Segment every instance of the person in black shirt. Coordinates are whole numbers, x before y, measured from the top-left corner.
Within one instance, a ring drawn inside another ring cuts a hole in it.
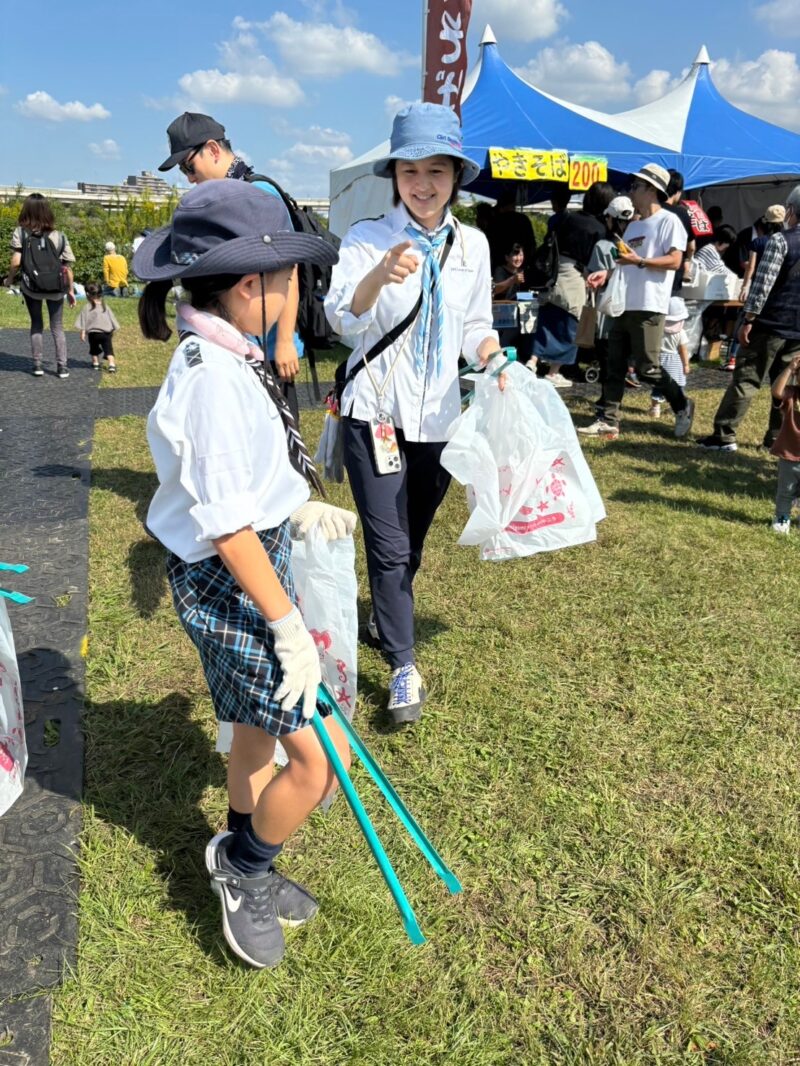
[[[536,248],[536,240],[530,220],[523,213],[516,210],[516,185],[512,185],[510,189],[501,193],[490,223],[488,233],[492,271],[504,264],[506,254],[512,245],[519,244],[523,249],[526,262],[531,262]]]
[[[696,249],[696,242],[689,212],[680,202],[684,191],[684,177],[678,170],[669,169],[670,180],[667,193],[668,198],[665,209],[676,215],[680,220],[686,232],[687,238],[687,247],[682,259],[681,268],[675,271],[673,282],[673,295],[679,295],[683,284],[684,278],[688,279],[690,265]]]

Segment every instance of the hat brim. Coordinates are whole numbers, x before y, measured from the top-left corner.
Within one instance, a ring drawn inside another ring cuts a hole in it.
[[[290,231],[282,231],[269,235],[270,239],[266,244],[263,236],[242,237],[222,242],[190,263],[182,264],[173,262],[171,258],[170,227],[165,227],[145,239],[134,254],[131,267],[136,276],[145,281],[152,281],[226,274],[244,276],[248,274],[273,273],[299,263],[310,263],[321,267],[334,265],[338,260],[338,251],[321,237]]]
[[[659,192],[666,196],[667,194],[667,186],[659,184],[657,180],[651,175],[645,172],[640,171],[632,174],[631,178],[639,179],[649,184]]]
[[[170,170],[187,158],[195,149],[191,147],[174,153],[163,162],[157,169],[161,172],[165,172]]]
[[[461,183],[462,188],[475,181],[479,174],[481,168],[468,157],[461,152],[439,142],[407,146],[373,163],[373,172],[376,176],[386,178],[391,177],[391,163],[398,160],[417,161],[435,156],[445,155],[460,160],[464,165],[464,171]]]

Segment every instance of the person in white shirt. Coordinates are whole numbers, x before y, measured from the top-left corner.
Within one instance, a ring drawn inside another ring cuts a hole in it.
[[[192,301],[178,306],[179,342],[148,422],[148,438],[159,482],[147,516],[148,529],[167,549],[167,574],[179,619],[199,652],[218,720],[233,723],[233,742],[228,767],[229,831],[216,835],[206,848],[206,865],[222,906],[224,936],[235,953],[255,968],[277,965],[285,951],[281,924],[301,924],[316,913],[317,903],[306,890],[279,875],[272,863],[286,839],[333,788],[333,776],[311,724],[321,674],[317,649],[297,609],[290,564],[290,522],[303,535],[315,522],[328,540],[350,534],[355,526],[355,514],[309,500],[309,483],[319,488],[319,480],[261,350],[246,334],[264,335],[283,309],[295,265],[302,260],[329,266],[337,254],[319,237],[287,231],[283,204],[248,183],[208,180],[182,198],[170,227],[146,238],[133,258],[137,276],[149,282],[139,305],[140,324],[148,339],[169,339],[164,299],[176,277]],[[325,724],[346,766],[349,762],[346,738],[330,717]],[[287,767],[274,779],[272,759],[278,735],[290,759]]]
[[[477,178],[479,167],[462,152],[460,127],[454,111],[440,104],[420,103],[405,108],[394,118],[390,154],[374,164],[374,173],[393,182],[395,207],[382,218],[356,223],[344,237],[325,306],[329,321],[338,333],[356,337],[355,349],[337,376],[346,468],[363,528],[372,598],[371,637],[379,641],[392,669],[388,709],[396,724],[418,720],[425,694],[414,656],[413,580],[420,564],[425,537],[451,480],[439,461],[450,423],[460,414],[459,355],[472,365],[484,364],[499,348],[498,334],[492,329],[490,254],[486,237],[478,230],[459,224],[450,211],[460,188]]]
[[[656,163],[648,163],[632,176],[630,191],[632,202],[640,218],[631,222],[625,232],[625,243],[630,251],[619,251],[615,270],[624,270],[625,290],[625,311],[612,320],[608,337],[607,373],[595,421],[577,430],[580,434],[614,440],[619,436],[619,421],[628,367],[632,362],[641,383],[656,388],[675,412],[675,437],[685,437],[690,430],[694,414],[694,404],[661,364],[660,357],[665,321],[673,286],[674,273],[680,266],[687,243],[686,230],[677,215],[663,209],[667,201],[670,173]],[[597,288],[607,283],[608,271],[598,271],[587,278],[588,287]]]

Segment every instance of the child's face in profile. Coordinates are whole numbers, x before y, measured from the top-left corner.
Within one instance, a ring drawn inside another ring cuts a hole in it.
[[[511,252],[506,255],[506,265],[509,270],[516,272],[520,270],[524,262],[524,253],[522,249]]]

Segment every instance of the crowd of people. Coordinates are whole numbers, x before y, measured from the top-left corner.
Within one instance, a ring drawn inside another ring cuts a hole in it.
[[[355,223],[338,251],[320,236],[294,230],[282,191],[234,152],[223,126],[207,115],[184,113],[167,128],[171,152],[159,169],[179,168],[193,187],[179,203],[170,226],[138,240],[131,267],[145,285],[138,316],[145,337],[167,342],[173,333],[164,305],[176,280],[185,294],[177,309],[177,344],[146,429],[159,484],[147,515],[147,530],[166,548],[166,571],[178,619],[199,653],[218,721],[232,723],[227,827],[209,842],[205,855],[209,878],[221,904],[224,936],[234,952],[253,967],[275,966],[285,953],[283,926],[303,924],[318,910],[311,892],[280,874],[273,864],[287,839],[335,787],[332,772],[311,727],[321,675],[317,648],[298,608],[291,571],[290,540],[316,526],[328,540],[353,534],[357,515],[309,496],[325,492],[299,433],[293,382],[298,372],[298,265],[332,268],[324,309],[335,332],[354,338],[353,350],[341,367],[329,402],[341,425],[344,461],[364,539],[371,599],[368,630],[389,663],[387,714],[397,724],[418,722],[427,693],[415,656],[414,586],[428,533],[451,480],[441,461],[449,427],[461,410],[460,370],[464,363],[480,372],[502,351],[491,302],[540,291],[538,319],[528,347],[517,337],[523,362],[557,388],[569,387],[578,359],[578,329],[587,306],[605,307],[593,341],[603,368],[595,418],[580,434],[617,440],[626,386],[649,386],[651,416],[670,406],[677,437],[688,436],[696,407],[685,389],[690,357],[684,287],[700,264],[709,276],[724,268],[724,256],[739,246],[744,304],[735,369],[704,447],[735,451],[735,432],[755,391],[769,376],[776,404],[765,441],[781,461],[774,529],[785,533],[800,480],[800,185],[788,198],[784,218],[772,207],[758,224],[743,257],[739,237],[717,217],[715,225],[683,196],[682,175],[649,162],[632,176],[625,196],[603,181],[590,186],[578,211],[568,210],[569,192],[554,192],[552,217],[541,245],[511,193],[493,209],[480,205],[477,229],[460,223],[451,208],[480,170],[462,150],[458,117],[447,107],[422,102],[404,108],[394,119],[388,155],[374,163],[374,174],[391,184],[393,208],[380,218]],[[33,373],[42,375],[43,304],[47,303],[60,378],[68,375],[62,308],[75,304],[72,251],[42,196],[26,199],[12,241],[11,275],[21,268],[23,296],[30,315]],[[76,326],[89,342],[93,366],[115,366],[112,338],[118,324],[103,295],[123,295],[128,284],[127,263],[108,242],[103,281],[89,285]],[[323,723],[346,766],[349,745],[332,716]],[[288,767],[274,777],[273,759],[278,738],[289,757]]]

